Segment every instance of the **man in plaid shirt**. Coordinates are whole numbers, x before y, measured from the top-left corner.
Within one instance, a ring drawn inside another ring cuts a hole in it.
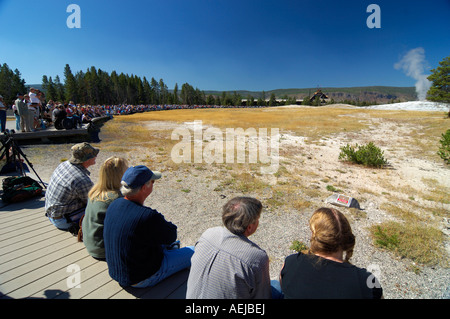
[[[46,215],[57,228],[64,230],[68,230],[74,234],[78,233],[79,221],[84,214],[88,198],[88,193],[93,184],[89,176],[90,172],[86,169],[95,164],[96,159],[99,149],[93,147],[89,144],[85,142],[72,146],[72,157],[67,161],[60,164],[53,173],[46,191],[45,204]]]

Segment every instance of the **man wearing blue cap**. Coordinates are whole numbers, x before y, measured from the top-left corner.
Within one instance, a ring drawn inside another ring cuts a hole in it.
[[[104,239],[106,259],[110,276],[124,287],[131,286],[139,288],[151,287],[173,274],[186,268],[190,268],[190,260],[194,251],[194,247],[186,247],[178,249],[170,249],[169,246],[177,240],[177,226],[165,220],[164,216],[152,208],[144,206],[144,202],[153,190],[155,180],[162,178],[160,172],[153,172],[145,166],[139,165],[127,169],[122,178],[122,185],[121,192],[124,197],[114,200],[107,209],[104,225],[103,235]]]

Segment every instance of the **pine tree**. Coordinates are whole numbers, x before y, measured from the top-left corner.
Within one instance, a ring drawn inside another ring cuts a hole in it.
[[[450,103],[450,55],[439,62],[440,66],[435,69],[431,70],[432,74],[428,76],[428,80],[432,81],[432,84],[427,94],[428,94],[427,99],[431,101],[439,102]]]
[[[79,100],[78,93],[77,82],[68,64],[67,63],[64,69],[64,78],[65,76],[64,85],[65,97],[66,101],[74,101],[75,103]]]
[[[56,99],[62,103],[66,102],[65,99],[65,95],[64,86],[60,81],[60,79],[58,75],[56,75],[54,83],[55,84],[56,98]]]
[[[175,85],[173,92],[173,104],[177,104],[179,103],[178,92],[178,85],[176,82]]]
[[[0,66],[0,93],[3,97],[3,102],[8,105],[13,103],[16,98],[17,93],[25,93],[25,81],[21,79],[21,75],[18,69],[16,69],[13,72],[5,62],[4,64]]]
[[[274,93],[272,93],[269,100],[269,106],[276,106],[276,98]]]
[[[48,83],[45,90],[46,98],[47,101],[51,100],[56,101],[60,101],[57,96],[57,93],[55,85],[51,77],[48,78]]]

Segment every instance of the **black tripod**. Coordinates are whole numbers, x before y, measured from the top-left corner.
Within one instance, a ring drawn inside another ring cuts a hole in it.
[[[0,160],[6,157],[6,163],[13,163],[21,175],[22,176],[26,176],[25,170],[21,156],[25,160],[28,165],[33,171],[38,178],[43,187],[46,188],[45,184],[34,169],[32,163],[28,159],[14,139],[9,130],[5,130],[4,136],[0,136],[0,139],[2,146],[0,149],[1,154],[0,156]]]

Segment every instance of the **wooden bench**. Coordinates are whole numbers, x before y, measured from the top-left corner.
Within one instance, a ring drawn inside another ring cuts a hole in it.
[[[78,242],[76,237],[67,232],[56,229],[45,216],[44,209],[44,198],[40,197],[24,202],[6,205],[0,201],[0,299],[38,299],[42,298],[57,299],[128,299],[132,298],[149,299],[184,299],[186,294],[186,284],[189,271],[185,270],[174,275],[152,288],[141,289],[133,288],[123,288],[115,281],[110,278],[106,262],[96,260],[90,256],[82,243]]]

